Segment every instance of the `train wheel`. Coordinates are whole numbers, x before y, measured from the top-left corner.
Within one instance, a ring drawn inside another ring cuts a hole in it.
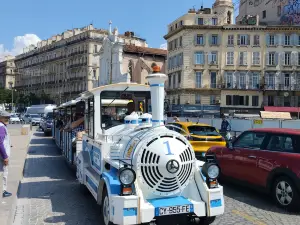
[[[101,213],[100,218],[101,216],[100,223],[102,225],[112,225],[114,224],[110,222],[110,207],[109,198],[107,193],[106,188],[103,190],[103,194],[101,208]]]

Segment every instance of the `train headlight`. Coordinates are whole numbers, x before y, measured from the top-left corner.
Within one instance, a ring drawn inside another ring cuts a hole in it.
[[[135,173],[132,169],[128,168],[122,168],[119,172],[119,179],[122,185],[130,185],[134,183],[136,178],[136,174]]]
[[[219,177],[220,173],[220,169],[218,165],[214,163],[205,163],[202,168],[202,172],[205,177],[211,179],[217,179]]]

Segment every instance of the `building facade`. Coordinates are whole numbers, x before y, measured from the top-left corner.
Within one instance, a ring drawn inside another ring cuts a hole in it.
[[[266,25],[300,25],[300,19],[299,15],[300,11],[300,0],[279,0],[281,1],[269,0],[265,1],[261,0],[242,0],[239,4],[239,14],[236,18],[237,23],[241,22],[245,16],[250,15],[254,15],[252,16],[259,15],[260,21]]]
[[[33,93],[39,96],[45,93],[50,95],[50,98],[55,100],[57,104],[75,98],[81,92],[92,89],[99,76],[99,51],[105,38],[112,32],[110,27],[110,31],[95,28],[91,25],[79,29],[67,30],[60,35],[56,35],[48,39],[42,41],[35,46],[30,46],[24,50],[23,54],[16,56],[15,63],[17,70],[15,85],[16,89],[22,94],[26,94]],[[136,37],[133,32],[127,32],[120,36],[125,44],[147,47],[147,43],[144,39]]]
[[[233,110],[243,113],[250,113],[257,114],[266,106],[283,106],[296,107],[300,106],[300,60],[299,54],[300,46],[300,27],[279,25],[275,26],[260,26],[259,16],[244,18],[243,25],[224,24],[220,25],[205,25],[198,22],[201,14],[190,12],[181,18],[183,24],[175,30],[169,31],[165,38],[168,42],[169,49],[168,60],[168,68],[169,82],[167,91],[168,97],[173,104],[180,104],[211,105],[220,104],[222,112],[227,113]],[[177,23],[175,20],[169,27]]]
[[[15,81],[16,69],[14,59],[14,57],[10,56],[6,56],[4,59],[4,61],[0,62],[0,88],[6,88],[4,89],[14,88],[15,86]]]

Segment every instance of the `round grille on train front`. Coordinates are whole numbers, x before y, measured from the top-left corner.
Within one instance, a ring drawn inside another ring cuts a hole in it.
[[[138,156],[137,164],[137,168],[139,171],[138,176],[143,185],[147,187],[152,192],[157,195],[173,195],[183,190],[188,185],[189,181],[193,176],[193,164],[195,160],[195,155],[189,143],[185,139],[169,134],[156,137],[147,143],[141,150]]]

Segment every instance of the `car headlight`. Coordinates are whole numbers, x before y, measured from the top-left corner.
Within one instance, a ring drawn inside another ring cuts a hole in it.
[[[135,173],[132,169],[128,168],[122,168],[121,170],[120,168],[119,175],[119,179],[121,183],[121,184],[126,185],[130,185],[134,183],[136,178],[136,174]]]
[[[219,177],[220,173],[220,169],[218,165],[214,163],[205,163],[202,168],[202,172],[205,177],[211,179],[217,179]]]

